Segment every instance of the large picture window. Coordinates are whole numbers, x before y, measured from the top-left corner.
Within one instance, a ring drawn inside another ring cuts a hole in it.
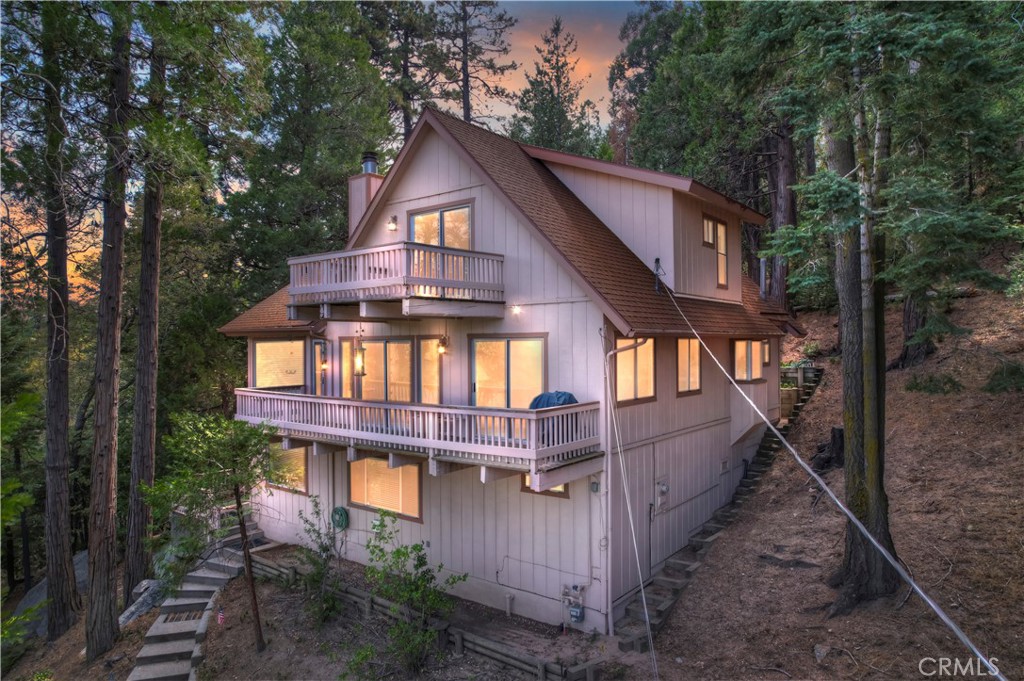
[[[652,398],[655,396],[654,338],[648,338],[643,345],[616,354],[616,401],[621,402]],[[641,338],[618,338],[616,342],[616,348],[623,348],[645,340]]]
[[[677,389],[679,393],[689,393],[701,391],[701,349],[699,341],[695,338],[679,338],[677,348]]]
[[[738,381],[752,381],[761,380],[763,376],[763,341],[739,340],[734,342],[734,378]]]
[[[367,457],[349,464],[350,504],[376,509],[388,510],[403,516],[421,519],[420,492],[421,464],[411,464],[389,469],[387,459],[372,457]]]
[[[303,447],[283,450],[280,444],[275,443],[270,446],[275,450],[278,465],[271,478],[266,481],[273,486],[304,494],[308,492],[307,477],[307,448]]]
[[[254,344],[254,354],[252,388],[268,388],[301,387],[305,385],[304,370],[304,340],[270,340],[264,341],[256,340]]]
[[[511,339],[473,339],[473,387],[474,405],[485,407],[512,408],[528,408],[534,397],[544,391],[544,338],[515,338]]]
[[[412,241],[419,243],[466,250],[470,250],[470,206],[460,206],[415,214],[411,216],[410,232]]]

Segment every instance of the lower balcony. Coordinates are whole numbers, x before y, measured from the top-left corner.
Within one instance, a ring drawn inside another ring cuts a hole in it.
[[[599,403],[593,402],[534,410],[375,402],[238,388],[236,418],[254,424],[266,423],[277,428],[280,435],[295,439],[396,451],[428,457],[431,461],[515,470],[537,474],[596,457],[599,449]]]

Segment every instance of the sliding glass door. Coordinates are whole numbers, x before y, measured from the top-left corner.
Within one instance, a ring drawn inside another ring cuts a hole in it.
[[[498,338],[494,339],[474,339],[472,345],[473,405],[481,407],[508,408],[528,408],[532,399],[545,390],[544,352],[544,338]],[[483,423],[481,429],[494,436],[495,429],[512,430],[507,434],[517,438],[525,437],[525,424],[519,423],[509,429],[492,422]]]

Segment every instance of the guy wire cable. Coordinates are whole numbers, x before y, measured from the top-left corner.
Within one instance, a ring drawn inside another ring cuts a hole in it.
[[[730,383],[791,454],[801,468],[810,475],[839,509],[857,529],[881,554],[893,567],[900,576],[938,616],[941,620],[957,637],[988,669],[990,675],[1002,681],[1007,680],[1000,672],[932,598],[928,596],[886,548],[882,546],[860,521],[838,498],[825,482],[800,456],[790,443],[771,423],[750,397],[740,389],[734,379],[708,347],[679,306],[671,290],[664,286],[665,293],[689,329]]]

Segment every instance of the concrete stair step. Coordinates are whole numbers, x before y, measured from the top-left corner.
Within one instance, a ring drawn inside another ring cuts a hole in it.
[[[703,525],[702,530],[716,534],[722,530],[724,530],[726,526],[722,524],[718,524],[713,522],[708,522]]]
[[[213,570],[204,567],[194,570],[187,574],[185,580],[192,583],[211,585],[217,587],[224,585],[230,580],[229,576],[222,572]]]
[[[150,665],[180,660],[191,660],[196,644],[194,639],[176,639],[168,641],[146,643],[139,652],[136,659],[136,666],[143,665]]]
[[[127,681],[188,681],[192,668],[191,659],[184,659],[175,661],[156,664],[136,666],[129,676]]]
[[[171,622],[164,621],[166,616],[161,616],[152,624],[145,637],[145,643],[157,643],[178,640],[184,640],[195,641],[201,620],[199,619]]]
[[[204,610],[208,604],[210,599],[201,597],[186,597],[182,598],[167,598],[161,606],[161,613],[184,612],[198,610]]]
[[[219,586],[201,582],[194,582],[187,578],[178,588],[175,592],[175,596],[179,598],[191,597],[200,598],[210,598],[218,590]]]
[[[223,574],[229,577],[234,577],[240,575],[244,571],[244,567],[240,562],[218,559],[208,559],[204,565],[208,569]]]
[[[739,485],[740,489],[753,489],[758,484],[756,479],[745,478],[740,480]]]

